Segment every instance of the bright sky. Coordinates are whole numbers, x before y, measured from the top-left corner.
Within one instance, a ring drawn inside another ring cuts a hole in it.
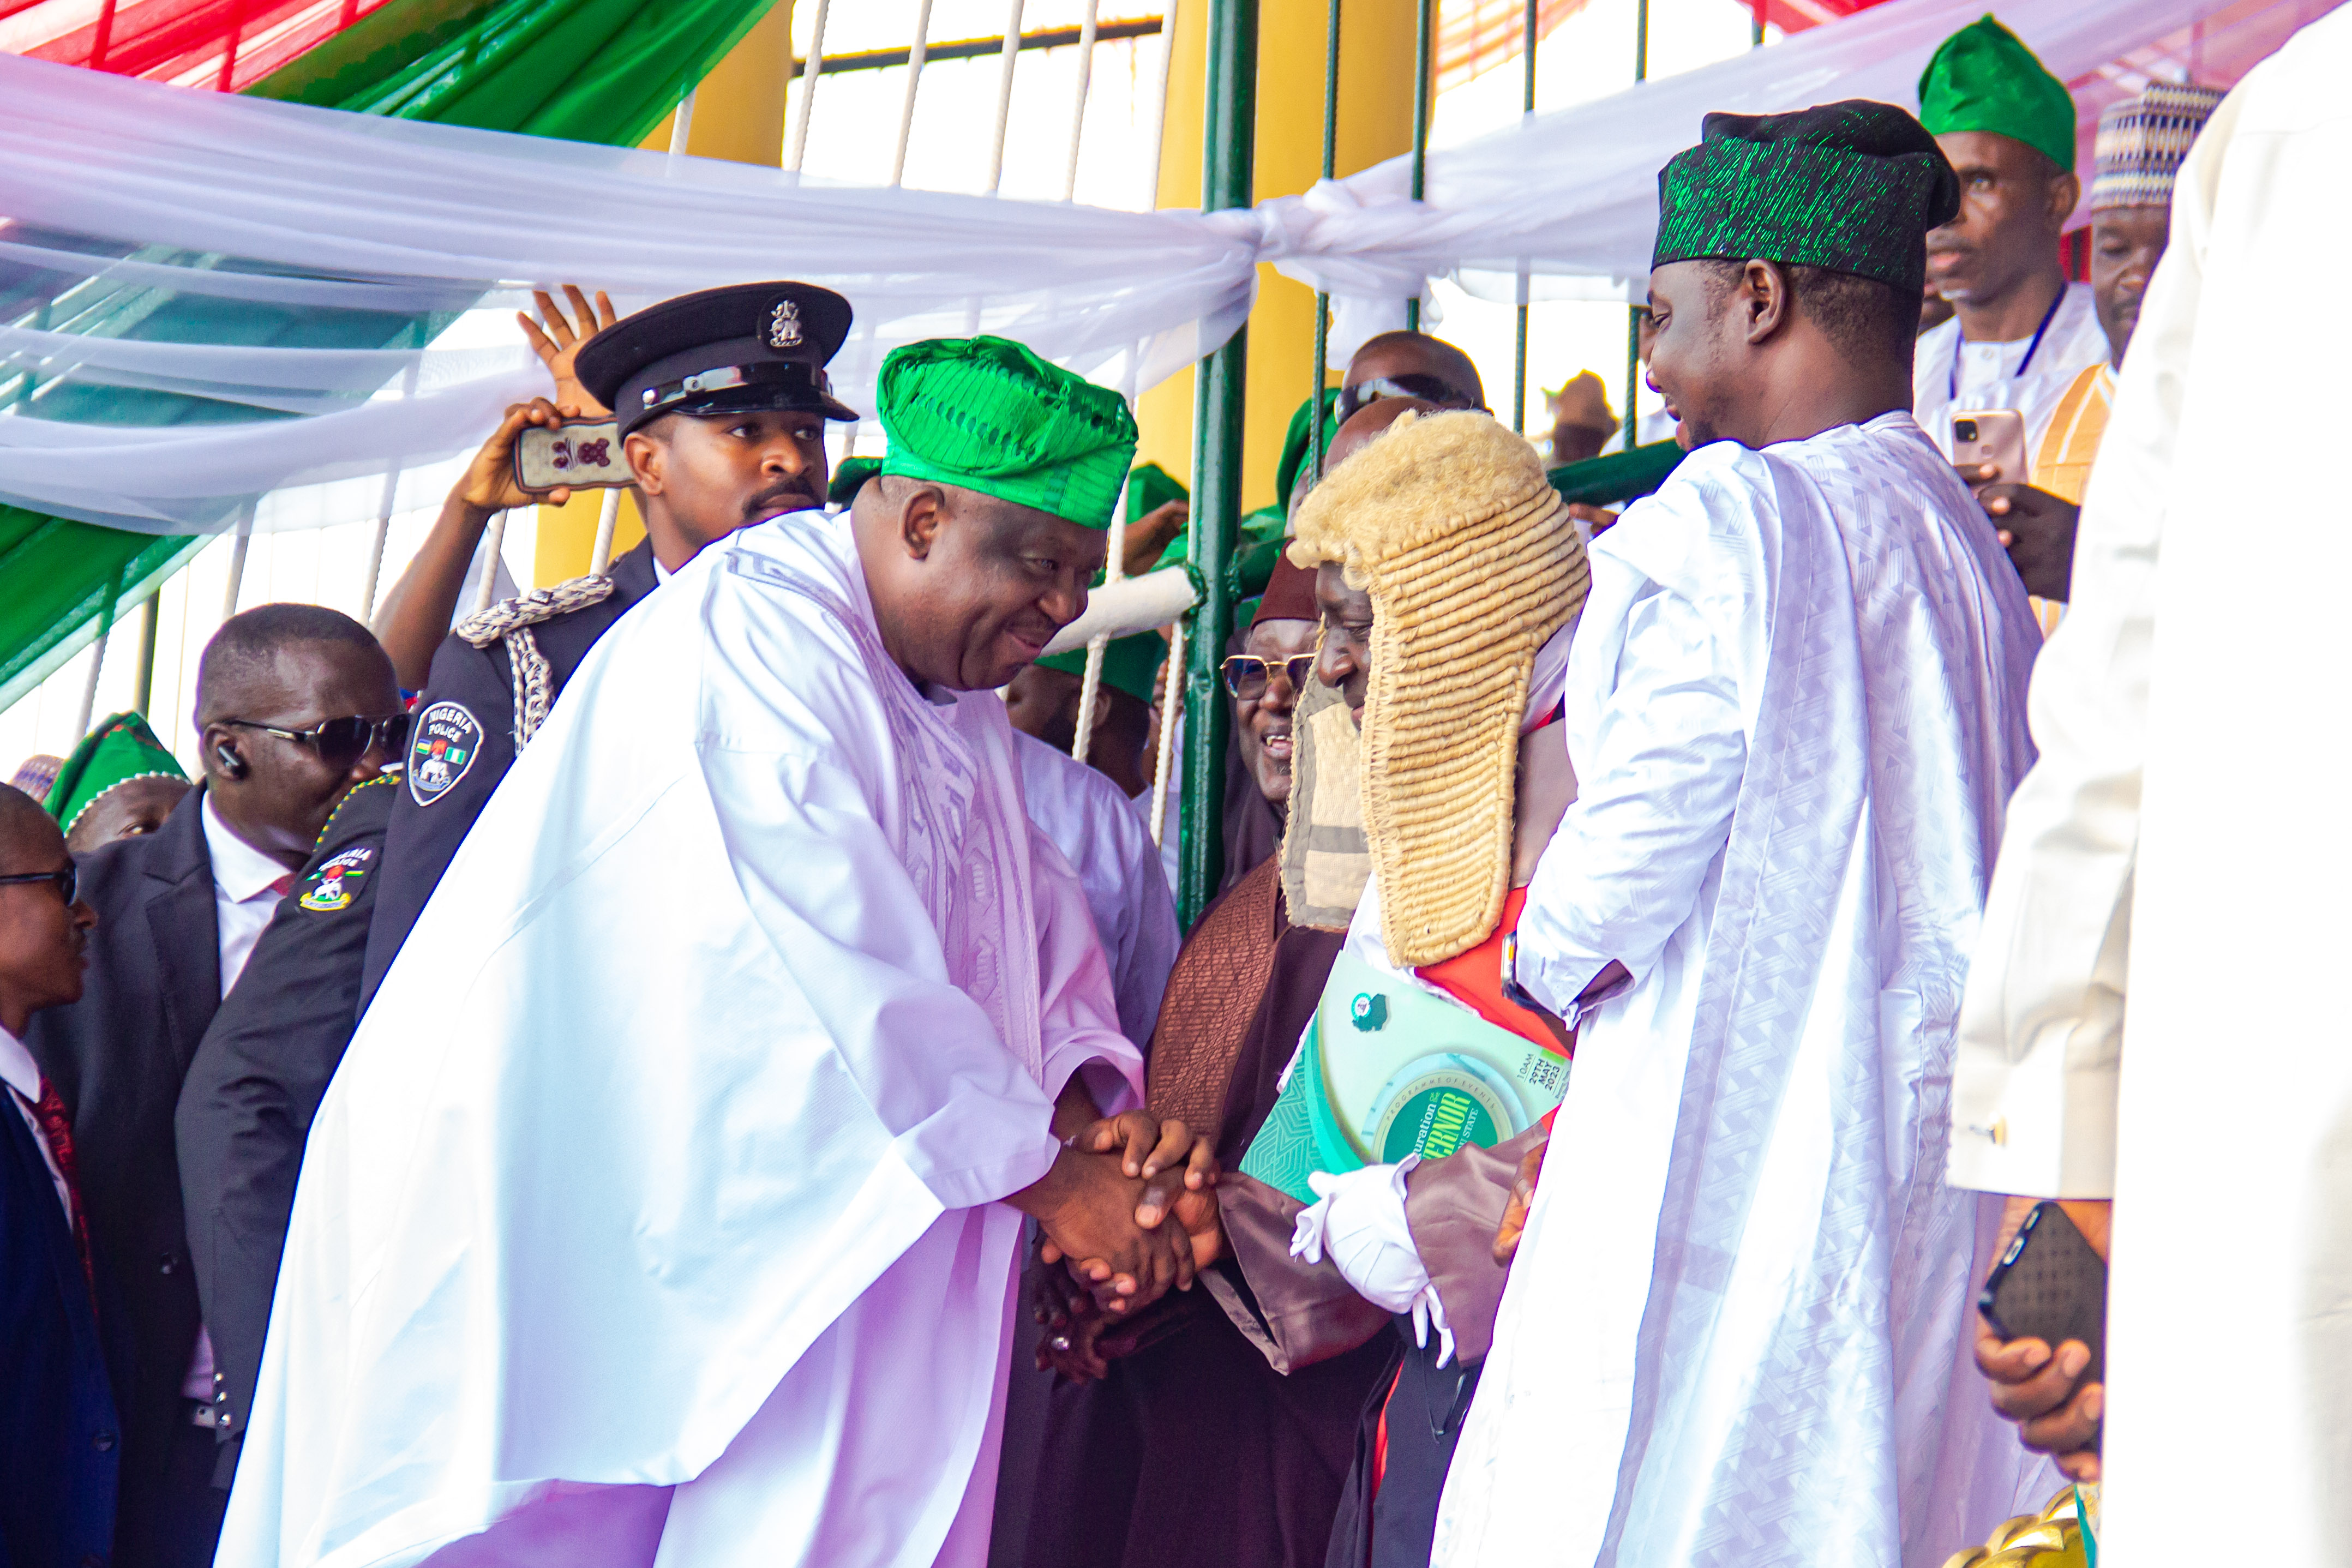
[[[1097,44],[1079,154],[1076,199],[1091,204],[1139,210],[1151,204],[1166,54],[1162,37]],[[986,190],[1003,63],[993,56],[926,63],[908,141],[904,183],[921,189]],[[909,75],[904,67],[821,76],[803,168],[811,174],[857,184],[888,183]],[[1067,174],[1079,51],[1063,47],[1021,53],[1006,131],[1003,195],[1022,200],[1060,200]],[[152,723],[194,771],[195,738],[188,718],[195,657],[222,618],[232,541],[220,538],[163,591]],[[256,537],[250,544],[239,606],[293,598],[361,613],[373,524]],[[1631,81],[1637,0],[1593,0],[1538,47],[1537,107],[1548,110],[1607,95]],[[1601,373],[1622,413],[1626,312],[1621,305],[1554,302],[1531,308],[1528,425],[1531,435],[1549,429],[1539,394],[1589,366]],[[1651,75],[1690,69],[1748,47],[1748,10],[1736,0],[1650,0]],[[85,651],[0,716],[0,768],[37,751],[63,755],[77,738],[94,659]],[[1461,345],[1478,363],[1496,411],[1508,419],[1516,312],[1440,282],[1433,331]],[[1079,26],[1085,0],[932,0],[929,37],[935,43],[1003,36],[1012,11],[1023,33]],[[1440,96],[1432,132],[1436,145],[1456,144],[1507,124],[1521,111],[1521,66],[1515,59]],[[834,0],[822,51],[827,56],[906,46],[913,35],[919,0]],[[135,687],[139,627],[135,613],[108,642],[90,712],[100,716],[131,706]],[[393,520],[380,584],[388,588],[424,537],[432,514],[419,511]],[[510,575],[528,583],[534,552],[532,513],[511,517],[503,552]],[[1161,14],[1167,0],[1099,0],[1101,20]],[[452,331],[493,340],[512,329],[502,313],[485,312]],[[804,0],[794,11],[795,53],[807,54],[817,6]]]

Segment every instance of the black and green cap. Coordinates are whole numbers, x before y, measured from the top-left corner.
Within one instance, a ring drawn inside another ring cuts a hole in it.
[[[1660,220],[1652,267],[1690,259],[1766,260],[1849,273],[1917,294],[1925,283],[1925,235],[1952,218],[1958,210],[1958,181],[1948,162],[1920,121],[1897,107],[1870,100],[1850,99],[1788,113],[1759,116],[1711,112],[1703,119],[1701,143],[1676,155],[1660,172]]]

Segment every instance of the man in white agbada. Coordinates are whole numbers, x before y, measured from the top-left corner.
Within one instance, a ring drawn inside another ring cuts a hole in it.
[[[793,514],[712,545],[598,643],[467,841],[363,1021],[310,1133],[255,1407],[218,1558],[224,1565],[978,1563],[985,1559],[1021,1215],[1135,1304],[1190,1278],[1193,1252],[1168,1207],[1213,1230],[1207,1191],[1175,1198],[1183,1155],[1155,1148],[1148,1117],[1088,1126],[1135,1099],[1141,1063],[1118,1029],[1101,950],[1067,863],[1025,819],[999,686],[1082,608],[1135,436],[1121,402],[1000,339],[909,345],[885,361],[880,395],[891,461],[844,517]]]
[[[1953,1030],[2006,796],[2030,759],[2021,698],[2038,638],[2017,576],[1949,463],[1909,417],[1908,363],[1927,231],[1954,210],[1955,175],[1917,121],[1887,105],[1851,101],[1775,117],[1707,116],[1703,142],[1666,166],[1649,298],[1659,327],[1650,371],[1694,451],[1665,486],[1592,546],[1592,584],[1570,657],[1564,728],[1581,790],[1539,863],[1518,928],[1517,982],[1580,1028],[1572,1072],[1440,1512],[1437,1564],[1931,1565],[2062,1486],[1970,1398],[1969,1301],[1998,1216],[1941,1179]]]
[[[2101,1561],[2167,1563],[2228,1538],[2271,1563],[2313,1568],[2352,1562],[2352,1068],[2340,979],[2351,942],[2352,840],[2329,789],[2342,773],[2343,584],[2352,574],[2352,536],[2335,465],[2318,454],[2249,458],[2241,435],[2249,388],[2294,409],[2315,433],[2343,428],[2352,323],[2335,311],[2298,311],[2282,332],[2266,301],[2282,259],[2340,255],[2348,230],[2343,204],[2323,198],[2352,157],[2352,116],[2341,87],[2352,66],[2352,12],[2316,20],[2247,76],[2213,113],[2179,174],[2168,247],[2150,283],[2084,500],[2069,614],[2036,668],[2031,717],[2042,757],[2016,795],[1966,997],[1951,1134],[1953,1179],[1989,1192],[2070,1199],[2095,1244],[2113,1199],[2105,1384],[2076,1388],[2083,1347],[1980,1345],[1999,1398],[2033,1445],[2098,1484]]]

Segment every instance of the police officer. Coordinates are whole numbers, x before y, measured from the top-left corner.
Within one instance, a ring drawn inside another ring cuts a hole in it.
[[[457,626],[435,655],[412,729],[404,786],[391,816],[360,996],[371,997],[481,808],[591,646],[626,610],[709,544],[758,520],[824,505],[827,485],[824,422],[858,417],[833,396],[825,368],[848,332],[853,314],[841,296],[802,283],[769,282],[708,290],[677,298],[605,327],[577,350],[576,371],[585,392],[614,412],[648,533],[606,576],[583,578],[509,600]],[[482,513],[532,502],[511,480],[512,447],[524,426],[557,417],[543,400],[510,413],[459,486]]]

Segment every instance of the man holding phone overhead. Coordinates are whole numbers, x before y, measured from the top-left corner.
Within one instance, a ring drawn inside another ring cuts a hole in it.
[[[709,543],[771,516],[823,507],[827,486],[824,423],[858,417],[833,396],[825,368],[848,333],[853,311],[841,295],[811,285],[778,280],[697,291],[613,321],[581,342],[560,311],[548,308],[550,339],[538,344],[557,377],[557,399],[516,405],[478,455],[447,504],[481,515],[544,498],[519,484],[514,452],[524,432],[581,416],[614,419],[613,435],[635,475],[648,537],[604,573],[530,591],[460,623],[442,643],[417,705],[405,781],[388,828],[361,1000],[364,1008],[483,806],[589,650],[625,612]],[[572,290],[582,329],[598,319]]]

